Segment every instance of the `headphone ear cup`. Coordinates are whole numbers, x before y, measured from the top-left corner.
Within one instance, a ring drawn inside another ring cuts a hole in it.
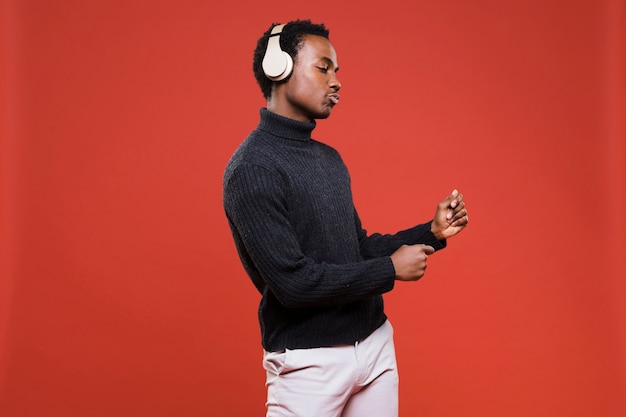
[[[267,51],[263,60],[262,65],[265,75],[270,79],[275,81],[284,76],[285,72],[292,66],[292,61],[289,55],[278,48],[274,48],[269,45]]]
[[[290,55],[282,50],[280,46],[280,34],[285,24],[276,25],[272,30],[267,46],[265,55],[262,62],[262,67],[265,74],[271,81],[279,81],[285,79],[291,74],[293,67],[293,61]]]
[[[293,60],[290,55],[286,52],[283,51],[285,63],[285,68],[281,75],[280,75],[272,80],[277,81],[279,81],[284,79],[288,77],[291,73],[293,69]]]

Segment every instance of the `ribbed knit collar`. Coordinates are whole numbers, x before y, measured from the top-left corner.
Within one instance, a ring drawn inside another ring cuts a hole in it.
[[[257,129],[261,130],[278,137],[294,140],[303,141],[307,141],[311,140],[311,133],[317,124],[314,120],[310,122],[302,122],[279,115],[271,112],[265,108],[260,108],[260,121]]]

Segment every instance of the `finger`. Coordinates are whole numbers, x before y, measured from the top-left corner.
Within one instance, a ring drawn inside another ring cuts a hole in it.
[[[461,202],[457,207],[449,209],[447,213],[446,214],[446,218],[448,222],[452,222],[459,218],[462,215],[458,214],[462,212],[465,208],[465,203]]]
[[[452,197],[452,199],[450,202],[448,207],[453,209],[460,205],[463,200],[463,194],[462,194],[455,189],[451,195],[448,197]]]
[[[455,208],[458,203],[458,202],[457,198],[459,194],[458,190],[454,189],[451,194],[450,194],[446,200],[450,201],[449,202],[449,207],[454,208]]]
[[[464,202],[460,202],[457,207],[454,208],[453,211],[455,214],[465,209],[465,204]]]
[[[454,213],[454,217],[453,215],[450,220],[451,222],[455,222],[467,216],[468,213],[466,209],[462,209],[457,212]]]
[[[469,218],[467,214],[464,215],[464,216],[456,220],[449,225],[452,227],[463,226],[463,227],[467,225],[469,222]]]
[[[426,255],[430,255],[434,253],[435,251],[435,250],[432,246],[428,245],[424,245],[424,251]]]

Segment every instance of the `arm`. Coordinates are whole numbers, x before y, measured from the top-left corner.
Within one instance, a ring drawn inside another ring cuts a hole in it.
[[[341,264],[318,262],[303,253],[289,219],[284,185],[280,176],[261,167],[245,165],[237,168],[225,183],[224,202],[227,215],[236,235],[241,239],[241,245],[238,249],[251,260],[248,272],[251,276],[258,275],[284,306],[291,307],[310,307],[341,304],[387,292],[393,288],[395,273],[390,257],[382,257],[356,262]]]
[[[366,230],[363,229],[358,215],[355,210],[355,219],[357,231],[362,256],[366,259],[374,258],[384,256],[389,256],[396,251],[403,245],[412,245],[421,244],[431,246],[436,250],[440,250],[446,247],[446,240],[437,238],[432,232],[431,222],[421,224],[409,229],[398,232],[394,234],[381,234],[375,233],[368,235]]]
[[[364,230],[360,229],[360,221],[357,225],[361,239],[361,247],[363,252],[376,253],[372,250],[375,246],[379,250],[395,250],[391,256],[396,274],[396,280],[413,281],[422,277],[425,273],[427,265],[427,258],[437,250],[446,246],[446,239],[456,235],[468,224],[468,216],[462,194],[455,190],[438,205],[433,221],[393,235],[373,235],[368,238]]]

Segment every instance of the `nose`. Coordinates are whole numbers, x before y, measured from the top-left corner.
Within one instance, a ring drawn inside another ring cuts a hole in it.
[[[339,91],[341,87],[341,83],[338,79],[336,75],[333,75],[330,81],[329,82],[329,86],[335,90],[335,91]]]

